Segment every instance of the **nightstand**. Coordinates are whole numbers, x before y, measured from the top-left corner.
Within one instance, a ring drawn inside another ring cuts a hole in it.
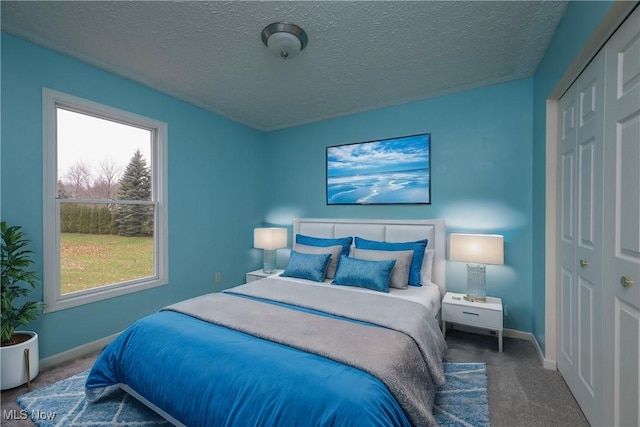
[[[277,270],[273,273],[264,273],[262,269],[257,270],[246,273],[246,283],[247,283],[264,278],[282,273],[284,270],[279,269]]]
[[[464,299],[465,294],[447,292],[442,302],[442,327],[443,333],[446,337],[446,324],[447,322],[484,329],[496,331],[498,338],[498,350],[502,353],[503,347],[503,312],[501,298],[487,297],[487,302],[471,302]]]

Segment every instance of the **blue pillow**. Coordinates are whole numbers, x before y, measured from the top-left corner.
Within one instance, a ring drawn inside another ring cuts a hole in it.
[[[331,253],[323,254],[308,254],[292,251],[287,265],[281,276],[288,277],[292,277],[305,279],[320,282],[324,280],[328,264],[331,257]]]
[[[352,237],[336,238],[319,238],[300,234],[296,234],[296,242],[300,244],[323,247],[338,245],[342,245],[342,250],[341,254],[346,256],[349,255],[350,247],[352,243],[353,239]]]
[[[379,250],[414,250],[414,255],[410,266],[409,279],[409,285],[416,286],[421,286],[421,282],[420,273],[424,255],[428,240],[426,239],[408,242],[402,242],[396,243],[375,241],[364,239],[359,237],[355,237],[355,248]]]
[[[395,260],[372,261],[353,258],[342,255],[332,284],[341,285],[362,287],[383,292],[389,292],[389,281],[392,270],[396,262]]]

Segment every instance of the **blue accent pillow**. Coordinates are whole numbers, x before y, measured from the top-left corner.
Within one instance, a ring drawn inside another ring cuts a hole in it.
[[[329,261],[331,257],[331,253],[323,254],[307,254],[294,251],[291,251],[288,263],[284,271],[280,276],[300,278],[320,282],[324,281],[325,275]]]
[[[389,292],[389,281],[392,270],[396,262],[395,260],[388,260],[376,261],[364,260],[349,257],[342,255],[332,284],[361,287],[383,292]]]
[[[409,285],[416,286],[421,286],[421,277],[420,273],[426,247],[428,243],[427,239],[408,242],[401,242],[395,243],[389,242],[373,241],[358,237],[355,237],[355,248],[379,250],[414,250],[414,255],[411,263],[409,275]]]
[[[353,239],[352,237],[334,238],[319,238],[300,234],[296,234],[296,243],[312,246],[327,247],[327,246],[342,245],[342,255],[348,256]]]

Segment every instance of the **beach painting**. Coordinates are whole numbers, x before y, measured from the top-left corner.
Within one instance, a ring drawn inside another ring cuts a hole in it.
[[[327,205],[352,204],[430,204],[430,134],[423,134],[350,144],[331,146],[326,148]]]

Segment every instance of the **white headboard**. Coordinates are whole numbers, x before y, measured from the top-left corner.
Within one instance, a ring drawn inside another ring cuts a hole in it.
[[[304,218],[296,218],[293,222],[293,235],[302,234],[317,237],[330,238],[354,236],[358,236],[366,239],[391,242],[399,242],[423,239],[428,239],[427,249],[435,249],[432,274],[432,281],[439,286],[442,297],[446,292],[446,261],[445,223],[444,219],[394,220],[326,219]]]

